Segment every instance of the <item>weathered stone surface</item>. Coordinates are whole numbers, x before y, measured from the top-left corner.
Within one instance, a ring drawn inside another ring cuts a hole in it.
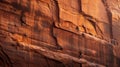
[[[112,16],[112,26],[113,32],[112,30],[114,41],[113,39],[113,43],[117,43],[116,47],[115,45],[114,48],[114,54],[119,60],[120,56],[120,52],[119,51],[120,47],[119,43],[120,45],[120,38],[119,34],[120,36],[119,30],[120,32],[120,1],[118,0],[110,0],[112,1],[108,0],[107,1],[107,3],[109,7],[110,12],[111,10]]]
[[[100,21],[107,23],[110,23],[108,22],[109,20],[107,14],[106,8],[102,0],[95,0],[97,1],[91,0],[92,1],[88,0],[82,0],[81,5],[82,3],[82,11],[86,13],[87,14],[88,14],[94,18],[95,18]],[[93,1],[94,1],[94,2],[93,3]]]
[[[0,0],[0,67],[119,67],[120,65],[120,39],[119,35],[120,25],[119,21],[120,21],[120,10],[119,6],[120,2],[119,0],[69,0]]]

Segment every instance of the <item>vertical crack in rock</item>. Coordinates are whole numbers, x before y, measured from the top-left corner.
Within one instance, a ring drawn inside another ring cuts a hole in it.
[[[97,29],[98,27],[98,31],[102,32],[100,33],[103,34],[102,30],[100,28],[97,24],[96,22],[100,22],[100,21],[96,19],[89,15],[88,15],[83,12],[82,11],[83,16],[89,21],[92,23],[93,23],[94,27],[95,25]]]
[[[56,0],[50,0],[51,2],[51,4],[49,4],[49,8],[52,14],[52,16],[53,22],[52,20],[53,23],[51,27],[51,34],[54,39],[56,43],[57,49],[63,50],[62,49],[62,48],[59,44],[57,39],[55,35],[54,34],[54,30],[53,32],[55,25],[55,23],[59,22],[60,18],[59,17],[59,8],[58,1]]]
[[[15,3],[17,2],[8,3],[12,5],[12,7],[13,7],[18,10],[21,11],[20,17],[21,25],[27,25],[25,21],[25,14],[24,16],[25,12],[29,12],[30,10],[30,2],[27,3],[27,6],[23,6],[22,4],[22,0],[19,1],[21,2]]]
[[[116,38],[115,40],[113,34],[112,21],[112,14],[106,1],[107,0],[102,0],[103,3],[106,9],[109,22],[110,28],[110,38],[111,38],[110,42],[115,45],[118,45],[118,41],[117,43]]]
[[[87,33],[86,27],[83,25],[82,26],[83,28],[85,33]]]
[[[79,11],[81,14],[82,10],[82,7],[81,0],[78,0],[79,7]]]
[[[26,24],[24,17],[24,11],[22,9],[20,18],[21,24],[21,25]]]
[[[52,14],[52,17],[54,21],[59,22],[60,21],[59,14],[59,5],[57,0],[49,0],[51,1],[51,5],[50,3],[49,7]]]
[[[1,60],[4,65],[2,66],[0,64],[0,67],[14,67],[12,65],[12,63],[8,55],[6,54],[0,44],[0,62]]]
[[[59,44],[57,39],[54,33],[55,23],[56,22],[53,22],[53,26],[51,28],[51,33],[53,34],[51,34],[54,39],[56,43],[57,49],[62,50],[63,49]]]
[[[92,21],[94,20],[88,19],[89,22],[90,20],[90,22],[94,28],[97,34],[100,35],[98,34],[100,31],[101,36],[103,34],[102,30],[100,28],[96,23],[97,22]]]
[[[103,3],[106,9],[109,22],[110,28],[110,38],[113,39],[113,35],[112,22],[112,14],[110,10],[109,11],[109,7],[106,1],[107,0],[102,0]]]
[[[82,14],[85,18],[87,20],[91,23],[94,28],[94,29],[97,34],[97,35],[101,35],[99,36],[103,35],[103,33],[99,26],[98,26],[96,22],[102,22],[98,20],[90,15],[87,14],[82,11],[79,13]],[[82,26],[85,31],[86,34],[87,32],[86,27],[84,26]],[[98,33],[99,33],[100,34],[98,34]],[[102,38],[103,38],[103,37],[102,36]]]
[[[56,6],[56,15],[58,23],[60,20],[60,15],[59,17],[60,14],[59,13],[60,9],[59,11],[59,5],[57,0],[53,0]]]

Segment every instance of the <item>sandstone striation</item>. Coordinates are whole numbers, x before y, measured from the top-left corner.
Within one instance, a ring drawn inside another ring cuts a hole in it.
[[[120,65],[120,33],[120,1],[118,0],[0,0],[0,67],[119,67]]]

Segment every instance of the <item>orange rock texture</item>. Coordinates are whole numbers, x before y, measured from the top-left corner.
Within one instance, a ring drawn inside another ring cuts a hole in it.
[[[120,0],[0,0],[0,67],[119,67],[120,65]]]

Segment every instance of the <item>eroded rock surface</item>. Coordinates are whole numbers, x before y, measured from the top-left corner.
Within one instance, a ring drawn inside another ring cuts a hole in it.
[[[119,67],[120,65],[120,38],[119,33],[120,35],[120,28],[119,30],[120,24],[120,1],[118,0],[0,0],[0,67]]]

